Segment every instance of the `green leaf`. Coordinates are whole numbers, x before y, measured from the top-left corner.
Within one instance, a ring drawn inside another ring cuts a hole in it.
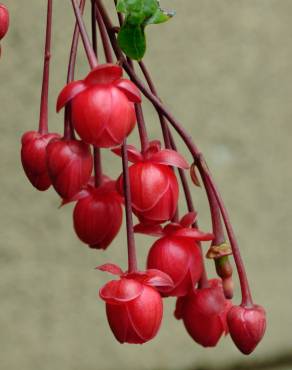
[[[146,40],[144,31],[144,27],[139,25],[133,25],[128,23],[124,23],[124,24],[121,28],[117,39],[120,47],[126,55],[132,59],[137,60],[141,60],[145,54],[146,48]]]
[[[165,22],[171,18],[174,14],[173,12],[167,12],[162,10],[158,0],[118,0],[117,7],[117,11],[125,14],[125,19],[124,24],[121,28],[118,35],[118,42],[120,47],[125,53],[129,57],[136,60],[140,60],[144,56],[146,49],[145,27],[150,24],[157,24]]]
[[[147,25],[152,24],[156,24],[163,23],[167,21],[175,15],[175,13],[173,12],[169,12],[163,11],[159,8],[151,17],[146,20],[144,24]]]

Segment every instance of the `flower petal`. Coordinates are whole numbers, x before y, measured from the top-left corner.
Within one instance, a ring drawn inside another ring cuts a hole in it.
[[[120,276],[123,275],[123,272],[121,268],[117,265],[110,263],[105,264],[100,266],[98,266],[94,269],[97,269],[101,271],[110,273],[111,274]]]
[[[174,283],[170,276],[167,274],[159,270],[155,269],[149,269],[146,271],[147,275],[147,279],[145,280],[145,284],[155,287],[163,287],[167,288],[168,286],[169,290],[170,290],[174,288]]]
[[[123,71],[121,67],[115,64],[111,64],[110,63],[106,64],[103,64],[98,66],[91,71],[84,80],[85,85],[105,84],[109,84],[115,81],[120,79],[122,77]]]
[[[195,212],[190,212],[181,218],[180,222],[179,222],[181,226],[185,228],[189,227],[195,222],[197,217],[197,213]]]
[[[157,237],[163,236],[164,234],[162,226],[157,224],[138,224],[134,226],[134,232],[137,233],[144,234]]]
[[[211,241],[214,239],[214,235],[211,233],[205,233],[197,229],[191,228],[193,229],[187,228],[181,228],[173,233],[173,235],[180,237],[184,237],[191,238],[197,241]]]
[[[60,93],[57,100],[57,105],[56,109],[58,113],[65,105],[79,94],[82,92],[87,89],[87,88],[86,84],[82,81],[75,81],[66,85]]]
[[[139,90],[134,83],[127,79],[119,79],[115,84],[116,87],[124,93],[131,102],[137,103],[141,103],[142,99],[141,98],[141,94]]]
[[[127,145],[128,160],[133,163],[139,162],[143,161],[143,157],[141,153],[132,145]],[[111,150],[113,153],[121,157],[122,155],[122,147],[118,147]]]
[[[128,302],[133,300],[139,297],[143,291],[143,284],[135,280],[126,278],[123,278],[119,280],[114,280],[109,282],[100,289],[99,294],[101,299],[108,303],[115,304],[120,304]]]
[[[186,161],[182,155],[177,152],[173,150],[168,149],[164,149],[152,155],[149,159],[152,162],[159,164],[172,166],[184,169],[188,169],[189,167],[188,163]]]

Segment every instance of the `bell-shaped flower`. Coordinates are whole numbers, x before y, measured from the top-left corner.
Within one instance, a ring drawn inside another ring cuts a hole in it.
[[[159,292],[155,289],[159,286],[172,286],[172,281],[169,276],[160,271],[154,270],[148,270],[145,272],[125,273],[116,265],[108,264],[97,268],[119,276],[119,280],[115,280],[108,282],[105,286],[100,289],[99,295],[106,303],[106,312],[109,324],[112,331],[117,340],[121,343],[143,344],[156,336],[161,324],[163,313],[163,303]]]
[[[210,241],[215,237],[210,233],[205,233],[195,228],[191,227],[195,220],[196,215],[193,213],[189,213],[181,219],[180,223],[170,223],[163,228],[159,225],[148,225],[140,224],[135,226],[134,230],[137,232],[155,236],[162,236],[152,246],[149,252],[147,260],[147,268],[160,270],[167,274],[172,278],[174,285],[172,289],[168,291],[164,286],[159,291],[165,296],[184,296],[190,291],[194,289],[195,285],[201,277],[203,270],[203,264],[201,251],[197,243],[201,241]]]
[[[226,299],[224,295],[221,281],[217,279],[209,280],[209,287],[195,290],[187,295],[188,296],[178,298],[175,313],[175,318],[183,320],[185,327],[190,336],[199,344],[205,347],[215,347],[223,334],[228,335],[228,327],[226,321],[226,316],[232,305],[230,301]]]
[[[8,10],[6,6],[2,4],[0,4],[0,40],[5,36],[8,30],[9,26],[9,14]]]
[[[122,144],[123,140],[130,134],[136,123],[136,117],[133,103],[137,103],[141,102],[141,96],[139,91],[135,85],[129,80],[122,78],[123,71],[120,66],[113,64],[103,64],[93,69],[84,80],[76,81],[70,83],[63,89],[59,95],[57,103],[57,112],[70,102],[72,111],[72,120],[75,130],[84,142],[103,148],[114,147]]]
[[[147,151],[143,154],[139,152],[136,148],[130,145],[127,145],[129,162],[135,163],[129,167],[129,173],[133,213],[139,218],[140,222],[147,223],[161,223],[171,219],[174,215],[177,207],[179,192],[179,188],[176,176],[170,166],[186,169],[188,168],[188,163],[180,154],[173,150],[166,149],[162,150],[158,141],[151,142]],[[123,176],[121,175],[118,181],[118,190],[123,195]],[[112,150],[116,154],[121,155],[121,148]]]
[[[74,228],[77,235],[81,241],[87,244],[94,249],[106,249],[117,235],[121,227],[123,215],[122,210],[122,198],[116,190],[116,182],[104,176],[102,184],[98,187],[95,187],[90,184],[79,193],[69,200],[72,201],[77,201],[73,214]]]
[[[93,159],[89,145],[79,140],[56,139],[51,141],[47,147],[47,167],[52,184],[58,194],[65,199],[69,199],[81,190],[82,187],[89,181],[93,167]]]
[[[266,329],[266,314],[264,308],[258,305],[254,305],[250,307],[248,307],[241,305],[243,306],[233,306],[229,312],[227,318],[227,320],[231,336],[233,341],[237,347],[242,353],[247,355],[254,351],[254,350],[263,337]]]
[[[49,143],[53,139],[61,138],[59,137],[61,136],[55,133],[47,134],[42,134],[36,131],[31,131],[24,133],[21,140],[22,144],[21,153],[21,157],[22,165],[26,175],[31,183],[34,187],[41,191],[45,191],[50,187],[52,183],[48,173],[47,164],[47,158],[46,149]]]

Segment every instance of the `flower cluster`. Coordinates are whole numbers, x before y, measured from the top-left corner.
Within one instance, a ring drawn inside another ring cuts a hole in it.
[[[79,239],[93,249],[107,249],[121,229],[124,206],[126,215],[128,268],[124,273],[117,265],[109,263],[96,268],[118,276],[100,289],[99,296],[106,304],[106,313],[111,330],[120,343],[144,343],[155,337],[161,324],[163,315],[163,301],[169,297],[177,297],[175,317],[182,320],[187,331],[194,341],[205,347],[216,346],[220,338],[229,333],[239,350],[246,354],[251,353],[263,337],[266,325],[264,308],[253,303],[247,278],[238,247],[224,204],[202,155],[182,126],[172,116],[157,97],[155,87],[143,62],[139,63],[148,87],[137,77],[132,60],[125,57],[113,35],[114,28],[101,1],[96,1],[96,6],[92,8],[93,47],[88,37],[82,15],[86,1],[81,0],[78,8],[76,0],[72,0],[76,21],[69,62],[67,83],[57,98],[57,111],[64,109],[64,135],[48,131],[48,98],[52,13],[52,1],[48,0],[47,27],[39,127],[37,131],[26,132],[22,137],[21,160],[27,178],[36,189],[43,191],[52,186],[61,198],[62,205],[72,202],[76,202],[73,214],[74,229]],[[199,185],[198,171],[209,201],[212,226],[212,232],[204,232],[199,229],[186,171],[190,169],[192,183]],[[158,113],[164,140],[164,145],[158,140],[149,140],[143,113],[141,92],[152,102]],[[157,238],[149,250],[145,269],[138,270],[135,243],[135,232]],[[78,40],[80,33],[91,69],[83,80],[74,81],[74,72]],[[102,148],[111,150],[112,154],[122,158],[122,169],[115,180],[110,178],[103,171],[101,153]],[[238,306],[232,304],[233,289],[231,255],[235,258],[242,294],[242,304]],[[171,126],[178,132],[192,155],[192,166],[177,150]],[[208,279],[205,267],[203,244],[210,243],[206,256],[214,260],[218,279]],[[95,28],[95,20],[99,28],[107,63],[98,64]],[[177,174],[179,174],[186,200],[188,211],[183,217],[179,216],[181,211],[179,206],[180,188]],[[127,139],[137,124],[140,137],[141,150],[127,143]],[[113,59],[110,41],[117,58],[116,64]],[[124,69],[130,78],[123,78]],[[137,224],[133,226],[133,217],[137,218]],[[230,242],[225,237],[226,230]]]

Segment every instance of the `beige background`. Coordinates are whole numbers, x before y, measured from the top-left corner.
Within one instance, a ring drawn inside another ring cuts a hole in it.
[[[5,0],[11,11],[11,28],[8,36],[2,43],[2,57],[0,61],[1,186],[0,289],[1,300],[0,319],[0,369],[7,370],[151,370],[168,370],[218,366],[241,362],[254,369],[249,361],[266,361],[292,353],[291,235],[292,205],[291,201],[292,67],[292,0],[163,0],[161,5],[177,10],[177,16],[166,25],[148,27],[149,46],[146,60],[157,82],[161,96],[172,111],[190,131],[204,153],[225,199],[241,245],[255,299],[266,307],[268,315],[268,328],[264,341],[249,359],[241,355],[227,338],[214,350],[202,350],[188,337],[181,323],[172,318],[174,300],[165,301],[165,318],[160,332],[155,340],[142,346],[120,345],[114,340],[106,322],[103,303],[97,298],[98,289],[110,277],[93,270],[96,265],[109,261],[125,265],[125,235],[121,233],[107,252],[99,253],[89,250],[78,241],[72,230],[71,206],[58,210],[59,200],[52,190],[42,193],[35,191],[24,177],[19,160],[19,142],[22,132],[37,128],[41,77],[45,0]],[[73,21],[70,0],[55,3],[54,57],[52,63],[52,74],[50,124],[52,130],[62,130],[62,115],[56,115],[54,109],[57,93],[63,87]],[[194,193],[203,228],[209,229],[208,209],[203,192],[194,188]],[[153,111],[146,102],[146,114],[151,137],[156,138],[158,134],[158,123]],[[120,162],[107,152],[104,166],[108,174],[119,175]],[[141,259],[141,267],[151,240],[137,236],[137,245]],[[89,70],[80,47],[79,76],[84,75]],[[292,364],[290,356],[282,361],[291,370]],[[130,141],[135,142],[135,134]]]

